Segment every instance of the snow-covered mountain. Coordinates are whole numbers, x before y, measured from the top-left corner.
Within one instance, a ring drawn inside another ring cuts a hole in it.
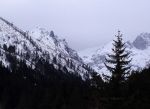
[[[51,63],[57,68],[61,66],[61,68],[66,67],[69,72],[74,73],[79,73],[76,75],[81,75],[82,77],[86,74],[87,74],[89,70],[84,63],[75,50],[71,49],[65,39],[59,39],[58,36],[55,35],[53,31],[48,31],[43,28],[40,28],[38,27],[31,31],[27,31],[25,32],[20,29],[13,24],[6,20],[0,17],[0,60],[4,66],[8,67],[10,64],[7,58],[7,54],[9,54],[17,56],[18,59],[24,59],[28,65],[33,65],[33,69],[34,67],[34,61],[35,63],[37,57],[39,58],[41,57],[45,59]]]
[[[149,64],[150,66],[150,33],[141,33],[141,34],[137,36],[135,40],[133,42],[129,41],[126,42],[127,51],[131,53],[131,59],[132,57],[131,65],[133,70],[139,70],[148,66]],[[113,46],[113,44],[112,46],[113,41],[111,41],[111,42],[101,47],[90,48],[79,52],[79,55],[83,58],[84,62],[88,64],[98,72],[101,74],[106,73],[108,72],[104,64],[105,60],[105,56],[113,51],[111,50]]]

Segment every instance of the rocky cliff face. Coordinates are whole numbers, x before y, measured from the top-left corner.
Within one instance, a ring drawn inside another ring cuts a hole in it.
[[[138,36],[137,37],[133,43],[133,46],[137,48],[138,49],[143,50],[148,48],[150,44],[150,34],[148,33],[143,33]]]

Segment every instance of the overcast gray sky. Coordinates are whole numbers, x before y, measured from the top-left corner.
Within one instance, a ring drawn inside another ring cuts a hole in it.
[[[92,47],[106,43],[113,39],[114,35],[119,28],[123,33],[125,38],[127,39],[131,38],[132,39],[136,37],[139,33],[144,32],[150,32],[150,0],[0,0],[0,16],[5,18],[12,22],[21,28],[25,30],[29,30],[35,28],[36,26],[40,26],[45,28],[48,30],[53,30],[59,36],[64,38],[68,41],[70,46],[77,50],[81,50],[90,47]]]

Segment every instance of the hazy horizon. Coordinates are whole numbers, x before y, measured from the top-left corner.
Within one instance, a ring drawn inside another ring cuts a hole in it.
[[[150,29],[150,21],[149,23],[150,15],[148,15],[150,0],[138,0],[140,1],[132,0],[125,0],[127,1],[119,0],[121,1],[115,0],[60,0],[62,1],[56,0],[10,0],[12,1],[6,0],[1,0],[0,7],[1,7],[0,12],[2,17],[12,22],[20,28],[24,30],[30,30],[38,26],[45,28],[50,31],[50,29],[54,31],[56,35],[60,36],[61,38],[65,38],[71,47],[76,50],[81,50],[92,47],[105,44],[106,43],[113,39],[115,34],[117,33],[118,29],[121,30],[124,35],[125,39],[133,39],[139,34],[143,32],[150,32],[149,27]]]

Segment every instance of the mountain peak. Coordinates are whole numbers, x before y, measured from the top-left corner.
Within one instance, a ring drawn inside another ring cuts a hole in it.
[[[54,31],[50,31],[50,35],[51,37],[55,37]]]
[[[135,40],[133,42],[134,47],[136,47],[138,49],[143,50],[147,48],[150,44],[150,33],[141,33],[141,34],[137,36]]]

